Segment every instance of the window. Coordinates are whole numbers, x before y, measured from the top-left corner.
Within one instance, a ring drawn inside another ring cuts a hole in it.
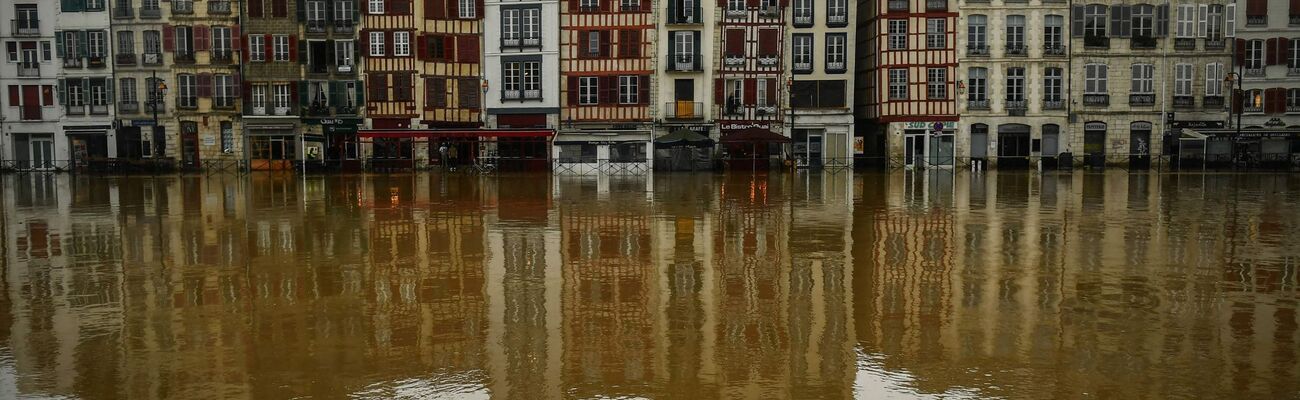
[[[942,18],[929,18],[927,21],[927,31],[926,38],[927,48],[933,49],[946,48],[946,19]]]
[[[582,11],[594,11],[599,9],[599,4],[598,0],[578,0],[579,4]]]
[[[265,109],[268,103],[267,100],[267,87],[264,85],[253,85],[251,88],[251,93],[250,97],[254,115],[265,115]]]
[[[274,84],[274,93],[273,104],[277,115],[282,115],[287,114],[287,111],[290,106],[290,88],[288,84]]]
[[[907,20],[899,19],[888,20],[888,45],[890,50],[905,50],[907,47]]]
[[[123,78],[119,80],[118,94],[121,104],[130,104],[135,105],[138,101],[136,84],[136,80],[133,78]]]
[[[108,104],[106,83],[102,80],[95,80],[91,82],[91,105],[102,106]]]
[[[67,79],[66,81],[68,98],[66,103],[70,107],[80,107],[85,105],[85,101],[83,89],[80,79]]]
[[[541,63],[536,61],[523,63],[523,74],[524,92],[525,98],[534,99],[541,99]]]
[[[1296,110],[1300,109],[1300,89],[1296,89],[1288,89],[1286,93],[1286,112],[1291,113],[1296,112]]]
[[[404,31],[393,32],[393,40],[394,56],[410,56],[410,32]]]
[[[1107,65],[1103,64],[1087,64],[1085,67],[1085,94],[1107,94]]]
[[[1064,17],[1060,15],[1046,15],[1044,21],[1044,44],[1046,49],[1058,49],[1063,47],[1063,37]]]
[[[249,59],[253,62],[265,62],[265,53],[262,51],[253,51],[252,49],[265,49],[264,36],[262,35],[250,34],[252,35],[248,35],[249,49],[247,49]]]
[[[726,113],[733,114],[741,113],[743,105],[742,101],[743,97],[743,79],[727,79],[725,82],[727,95],[726,102]]]
[[[793,0],[793,23],[799,25],[811,25],[813,18],[813,0]]]
[[[308,22],[322,23],[325,19],[325,1],[307,1],[306,4],[305,16]]]
[[[502,95],[503,99],[529,99],[533,100],[541,99],[540,66],[540,61],[508,61],[503,63],[503,76]]]
[[[51,61],[52,55],[51,45],[49,41],[43,41],[39,43],[41,43],[42,58],[45,61]]]
[[[175,52],[179,55],[187,55],[192,56],[194,52],[193,39],[193,27],[185,26],[177,26],[174,31],[175,33],[174,41],[175,45]]]
[[[522,10],[518,9],[501,9],[502,20],[501,25],[502,46],[516,46],[520,44],[519,40],[521,36],[521,26],[520,15]]]
[[[598,77],[579,77],[579,105],[594,105],[598,103]]]
[[[164,96],[159,87],[163,83],[163,79],[146,78],[146,89],[149,97],[148,98],[151,103],[157,103],[160,105],[165,104]]]
[[[1044,100],[1054,102],[1062,100],[1063,78],[1063,69],[1059,68],[1046,68],[1044,74]]]
[[[847,0],[827,0],[827,25],[834,24],[834,25],[847,24]]]
[[[1215,63],[1208,63],[1205,68],[1205,96],[1223,96],[1223,78],[1224,68],[1223,64]]]
[[[273,47],[274,61],[289,61],[289,37],[286,35],[272,35],[273,43]]]
[[[369,0],[368,7],[369,5],[369,14],[384,14],[384,6],[385,0]]]
[[[640,76],[619,76],[619,104],[637,104],[639,101],[639,86]]]
[[[395,73],[391,76],[393,91],[393,100],[398,101],[411,101],[414,99],[413,94],[413,79],[412,74],[406,73]]]
[[[384,32],[369,32],[369,56],[384,56],[385,51],[384,48]]]
[[[1197,5],[1193,4],[1181,4],[1176,7],[1175,36],[1179,38],[1191,38],[1197,36],[1196,23],[1196,13]]]
[[[503,76],[502,95],[503,99],[517,99],[521,97],[521,90],[520,63],[516,62],[507,62],[503,64]]]
[[[908,81],[908,70],[900,68],[893,69],[890,69],[888,74],[889,78],[889,100],[906,100],[908,96],[908,91],[907,87]]]
[[[1175,81],[1174,96],[1192,96],[1193,68],[1192,64],[1177,64],[1175,67]]]
[[[756,96],[755,105],[759,107],[765,107],[769,105],[768,98],[769,97],[768,90],[768,79],[764,78],[760,78],[756,80]]]
[[[1021,102],[1025,100],[1025,72],[1024,68],[1015,67],[1007,69],[1007,78],[1006,76],[1007,87],[1006,100],[1010,102]]]
[[[232,151],[234,146],[233,139],[233,124],[229,121],[222,121],[220,124],[220,140],[223,153]]]
[[[730,11],[734,10],[737,11],[741,11],[745,10],[745,0],[727,0],[727,10]]]
[[[127,30],[129,31],[119,31],[117,34],[118,45],[117,54],[134,54],[134,32]]]
[[[621,11],[636,11],[640,10],[641,6],[640,0],[622,0],[620,8]]]
[[[471,19],[476,18],[476,6],[474,0],[458,0],[458,17],[462,19]]]
[[[1132,82],[1131,93],[1136,94],[1150,94],[1154,93],[1153,80],[1154,66],[1150,64],[1133,64],[1131,69],[1132,77]]]
[[[211,51],[214,57],[219,56],[226,57],[228,58],[231,53],[231,31],[229,27],[221,26],[214,26],[212,29],[211,39],[212,43]]]
[[[813,55],[812,52],[813,38],[811,34],[796,34],[792,36],[793,42],[792,46],[793,52],[792,59],[794,71],[811,72]]]
[[[65,57],[69,59],[75,59],[84,57],[83,53],[84,49],[80,42],[80,36],[77,31],[65,31],[63,32],[64,39]]]
[[[1264,68],[1264,50],[1265,40],[1250,40],[1246,42],[1246,59],[1245,68],[1250,69],[1260,69]]]
[[[1208,6],[1208,16],[1205,22],[1204,35],[1208,40],[1219,40],[1223,38],[1224,14],[1224,6],[1220,4],[1212,4]]]
[[[1292,38],[1288,41],[1290,46],[1287,50],[1287,62],[1288,68],[1293,69],[1300,68],[1300,38]]]
[[[153,30],[147,30],[143,32],[143,43],[144,45],[143,50],[145,54],[161,54],[161,43],[159,31]]]
[[[846,48],[847,34],[827,34],[826,39],[826,72],[840,72],[846,70]]]
[[[189,108],[197,107],[197,92],[196,77],[191,74],[178,74],[177,79],[179,84],[178,93],[178,107]]]
[[[1025,17],[1021,15],[1010,15],[1007,17],[1006,36],[1006,47],[1009,53],[1016,52],[1023,54],[1025,43]]]
[[[986,15],[973,15],[968,18],[968,50],[974,50],[969,53],[982,54],[987,45],[986,39],[987,19]]]
[[[671,34],[673,34],[675,47],[672,54],[674,58],[672,61],[676,63],[689,64],[694,63],[694,32],[690,31],[676,31]]]
[[[588,57],[597,57],[600,55],[601,45],[601,31],[588,31],[586,41],[586,52]]]
[[[1084,35],[1094,37],[1106,37],[1106,26],[1107,8],[1105,5],[1093,4],[1084,6]]]
[[[1154,6],[1147,4],[1140,4],[1132,7],[1131,32],[1132,37],[1138,37],[1147,38],[1154,37]]]
[[[1263,90],[1257,89],[1252,90],[1247,90],[1243,99],[1244,112],[1253,113],[1261,112],[1264,110],[1263,97]]]
[[[946,68],[929,68],[927,71],[927,98],[932,100],[937,99],[947,99],[947,72]],[[893,90],[893,80],[891,75],[891,98]]]
[[[974,101],[978,102],[987,100],[987,68],[969,68],[968,77],[967,100]]]
[[[353,18],[353,5],[351,0],[338,0],[334,2],[333,19],[336,21],[351,21]]]
[[[218,74],[214,76],[214,83],[213,85],[215,90],[213,102],[215,107],[228,108],[234,106],[234,84],[232,75],[222,74]]]
[[[334,61],[337,66],[350,66],[354,65],[354,41],[348,40],[337,40],[334,42],[335,50],[335,57]]]
[[[529,8],[523,10],[523,36],[525,44],[534,45],[540,45],[540,8]]]

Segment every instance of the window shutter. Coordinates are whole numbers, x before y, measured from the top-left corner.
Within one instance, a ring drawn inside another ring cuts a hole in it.
[[[744,29],[727,29],[725,36],[725,43],[726,55],[736,56],[743,55],[744,51]]]
[[[479,60],[478,35],[461,35],[456,37],[457,44],[456,45],[457,62],[464,63],[477,63]]]
[[[1169,4],[1161,4],[1156,7],[1155,28],[1155,37],[1166,37],[1168,34],[1170,21],[1169,14]],[[1188,17],[1191,18],[1190,14]]]
[[[174,52],[175,42],[175,28],[170,25],[165,25],[163,28],[163,50],[167,52]]]
[[[287,4],[288,0],[271,0],[272,4],[273,18],[284,18],[288,16],[287,9]]]
[[[1120,5],[1115,5],[1110,8],[1111,19],[1110,17],[1110,37],[1122,37],[1123,29],[1124,14],[1123,10],[1124,6]]]
[[[66,79],[58,79],[58,96],[60,105],[67,105],[67,84]]]
[[[423,34],[418,34],[415,39],[416,39],[415,47],[416,53],[416,57],[418,60],[429,61],[429,52],[427,46],[427,36]]]
[[[269,62],[273,60],[273,35],[269,34],[264,34],[264,61]]]
[[[290,35],[288,39],[288,51],[289,61],[307,60],[307,58],[305,54],[307,46],[298,42],[295,35]]]
[[[363,54],[369,56],[369,31],[361,31],[358,35],[354,49],[358,56]],[[360,59],[356,58],[357,63],[360,64]]]
[[[88,37],[88,31],[77,31],[78,39],[78,57],[83,58],[88,57],[88,46],[89,42]]]
[[[1276,38],[1277,43],[1275,49],[1277,65],[1288,65],[1288,61],[1290,57],[1289,46],[1290,46],[1289,39],[1285,38]]]
[[[1247,7],[1246,16],[1267,16],[1267,0],[1247,0]]]
[[[264,15],[264,5],[263,0],[248,0],[248,16],[254,18],[262,18]]]
[[[1197,32],[1196,36],[1202,38],[1207,37],[1208,33],[1208,5],[1203,4],[1198,6],[1197,27]]]
[[[569,106],[574,106],[579,104],[579,77],[573,76],[567,76],[567,100]]]
[[[1235,13],[1236,3],[1230,3],[1225,6],[1225,37],[1235,37],[1236,23],[1236,17]]]
[[[296,0],[296,12],[298,21],[303,22],[307,21],[306,14],[306,8],[303,0]],[[277,0],[282,1],[284,0]]]
[[[296,103],[291,105],[291,108],[296,106],[305,108],[310,105],[308,97],[307,81],[299,81],[297,82],[292,82],[288,83],[290,91],[290,101]]]
[[[1238,38],[1240,39],[1236,39],[1235,48],[1235,62],[1237,66],[1245,65],[1246,40]]]
[[[701,59],[701,52],[700,33],[701,32],[697,31],[692,32],[693,38],[693,68],[696,70],[700,69]]]
[[[484,0],[475,0],[475,19],[481,20],[484,15]]]
[[[233,92],[232,96],[237,98],[242,97],[242,92],[241,76],[239,72],[234,72],[236,73],[231,74],[231,84]]]
[[[65,58],[65,43],[64,32],[60,31],[55,32],[56,53],[59,58]]]
[[[1076,5],[1072,7],[1071,14],[1071,35],[1075,37],[1079,37],[1083,36],[1084,29],[1084,6],[1080,5]]]
[[[720,106],[724,104],[724,85],[725,81],[722,79],[714,79],[714,92],[715,98],[714,103]]]
[[[211,42],[209,26],[203,25],[199,25],[194,27],[194,37],[195,45],[194,47],[195,51],[209,51]]]
[[[1278,63],[1277,40],[1276,38],[1270,38],[1265,41],[1266,44],[1264,49],[1265,61],[1265,65],[1277,65]]]
[[[618,38],[618,47],[617,58],[627,58],[631,45],[628,36],[631,31],[629,30],[616,30]]]
[[[620,77],[616,75],[602,77],[601,90],[605,98],[602,99],[602,103],[609,104],[617,104],[619,100],[619,81]]]
[[[459,7],[458,0],[444,0],[446,5],[446,15],[447,19],[455,19],[459,14]]]
[[[665,70],[670,71],[674,70],[675,58],[679,55],[676,44],[676,36],[673,32],[669,32],[668,39],[668,53],[669,57],[666,66]]]
[[[759,0],[746,0],[745,3],[747,8],[753,9],[758,7],[760,2]]]
[[[423,4],[425,19],[440,19],[437,17],[440,11],[436,9],[441,4],[441,0],[423,0]]]
[[[611,55],[611,49],[612,43],[610,30],[600,30],[599,33],[600,48],[599,49],[599,56],[602,58],[609,58]]]
[[[8,85],[9,102],[8,106],[20,106],[19,85]]]
[[[200,73],[197,77],[197,96],[201,98],[206,98],[211,97],[212,89],[212,75],[208,73]]]
[[[759,39],[760,55],[767,56],[773,56],[777,54],[778,31],[775,29],[763,29],[759,31]]]
[[[344,104],[344,99],[342,95],[345,89],[345,82],[341,81],[330,81],[328,84],[328,96],[327,101],[331,104],[337,106]]]
[[[651,81],[649,75],[643,75],[639,77],[638,88],[638,95],[637,99],[639,104],[649,104],[650,94]]]
[[[743,95],[744,103],[751,105],[756,103],[756,89],[757,79],[744,79],[744,91]]]
[[[774,105],[779,104],[777,91],[776,86],[777,79],[767,79],[766,84],[767,88],[766,95],[767,96],[766,101],[768,105]]]
[[[1300,0],[1289,0],[1289,11],[1288,16],[1300,16]]]
[[[232,25],[230,29],[230,39],[232,50],[237,51],[241,51],[242,48],[247,46],[240,46],[244,44],[241,42],[242,36],[240,33],[240,29],[239,25]]]
[[[241,44],[233,45],[237,48],[241,47],[247,49],[249,48],[248,43],[248,38],[241,36],[232,42]],[[250,51],[241,51],[243,61],[247,64],[250,60]]]

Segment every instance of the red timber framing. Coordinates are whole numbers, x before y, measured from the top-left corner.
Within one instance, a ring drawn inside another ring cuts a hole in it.
[[[719,18],[714,36],[716,43],[713,64],[717,66],[713,88],[720,130],[724,140],[728,134],[758,127],[780,133],[785,98],[783,41],[786,36],[785,10],[789,0],[744,0],[744,9],[736,8],[737,1],[718,0]]]
[[[582,0],[563,0],[561,4],[561,34],[560,38],[563,103],[561,120],[567,122],[649,122],[654,72],[651,59],[654,55],[654,47],[649,41],[654,37],[653,0],[594,0],[595,7],[584,6]]]
[[[356,2],[363,15],[362,28],[358,35],[357,42],[363,62],[365,97],[365,112],[367,117],[373,119],[409,119],[419,117],[417,101],[421,94],[418,87],[417,51],[418,31],[424,25],[417,21],[414,2],[419,0],[383,0],[383,13],[372,12],[368,0]],[[405,46],[400,45],[404,35]]]
[[[482,126],[482,81],[481,57],[484,9],[483,0],[475,0],[473,9],[460,9],[460,0],[416,0],[422,2],[418,23],[421,28],[414,39],[418,80],[416,84],[420,89],[417,93],[421,122],[432,128],[469,128]]]
[[[389,165],[397,165],[399,169],[408,169],[416,157],[408,150],[416,144],[425,144],[430,150],[432,163],[441,164],[439,148],[445,146],[457,148],[458,157],[454,162],[442,166],[481,166],[491,165],[493,169],[510,170],[526,170],[533,171],[550,169],[550,145],[555,132],[549,129],[472,129],[368,129],[357,132],[361,142],[373,146],[397,146],[407,149],[405,153],[400,151],[390,152],[393,156],[381,161]],[[372,166],[380,164],[372,159]]]
[[[958,119],[955,99],[957,95],[956,73],[957,59],[955,50],[957,17],[956,0],[906,0],[907,8],[891,8],[890,3],[902,4],[888,0],[876,0],[874,9],[882,11],[872,16],[868,22],[866,48],[859,48],[860,54],[870,54],[874,62],[869,68],[870,77],[866,79],[868,109],[867,116],[883,122],[934,121],[954,121]],[[927,89],[929,69],[943,69],[946,77],[944,98],[929,98]],[[890,98],[890,70],[905,70],[907,75],[906,96],[901,98]],[[890,21],[906,21],[906,46],[902,49],[891,49],[889,41]],[[931,48],[926,34],[931,19],[944,22],[943,45]]]

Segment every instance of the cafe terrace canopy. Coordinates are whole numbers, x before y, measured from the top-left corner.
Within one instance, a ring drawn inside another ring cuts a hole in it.
[[[791,139],[767,129],[757,128],[747,128],[738,132],[730,133],[723,133],[721,143],[728,144],[768,142],[790,142]]]
[[[658,145],[671,146],[690,145],[701,146],[710,144],[713,141],[708,137],[684,128],[675,131],[669,134],[655,139],[654,142]]]

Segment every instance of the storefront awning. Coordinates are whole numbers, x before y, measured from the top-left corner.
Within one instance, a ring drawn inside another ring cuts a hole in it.
[[[722,143],[743,143],[766,142],[789,142],[791,139],[767,129],[757,128],[748,128],[738,132],[732,133],[724,133],[721,140]]]
[[[1246,128],[1239,132],[1234,129],[1211,129],[1197,130],[1198,133],[1212,137],[1228,137],[1251,138],[1300,138],[1300,128],[1282,128],[1270,129]]]
[[[683,145],[687,144],[704,145],[711,143],[713,141],[706,136],[685,128],[680,128],[669,134],[655,139],[654,142],[661,145]]]
[[[475,129],[453,130],[423,130],[401,129],[370,129],[358,131],[358,136],[364,138],[431,138],[440,139],[463,138],[549,138],[554,136],[554,131],[547,129]]]

